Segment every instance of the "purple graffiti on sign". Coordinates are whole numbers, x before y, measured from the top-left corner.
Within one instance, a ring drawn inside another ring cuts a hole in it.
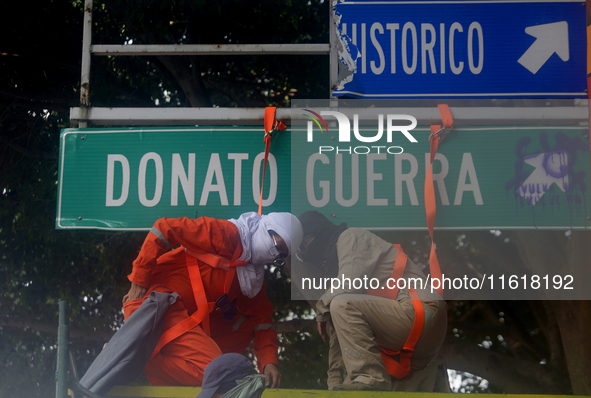
[[[524,162],[534,167],[534,170],[516,191],[523,198],[534,206],[543,196],[554,183],[564,192],[568,189],[568,159],[567,152],[564,150],[525,156],[523,159]]]
[[[535,207],[541,207],[544,214],[548,205],[553,213],[560,210],[562,204],[567,204],[570,213],[571,225],[573,216],[583,217],[586,227],[586,204],[587,184],[584,171],[574,171],[578,151],[589,151],[588,144],[580,137],[571,137],[561,132],[554,134],[555,146],[550,145],[547,133],[543,132],[539,135],[539,146],[535,152],[527,150],[533,141],[529,138],[520,139],[515,148],[518,160],[515,164],[515,176],[505,184],[507,195],[512,191],[516,205],[516,213],[519,214],[519,209],[531,205],[535,224]]]

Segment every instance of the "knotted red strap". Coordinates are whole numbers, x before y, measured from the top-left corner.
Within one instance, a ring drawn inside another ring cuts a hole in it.
[[[380,346],[380,353],[385,365],[386,369],[390,375],[398,379],[404,378],[410,375],[411,363],[411,358],[415,347],[421,335],[425,319],[424,309],[420,298],[415,289],[411,287],[408,291],[411,298],[415,313],[415,317],[410,334],[400,351],[392,351]],[[399,355],[399,362],[391,357]]]
[[[281,121],[277,120],[275,116],[276,112],[276,107],[265,107],[264,123],[264,127],[265,135],[264,134],[265,149],[262,180],[261,183],[261,190],[258,213],[260,215],[262,215],[263,191],[264,187],[265,174],[268,157],[270,149],[271,140],[273,132],[279,130],[285,130],[287,127]]]
[[[453,118],[448,105],[439,103],[438,108],[441,114],[444,127],[442,130],[441,125],[431,125],[430,148],[430,159],[426,174],[424,192],[424,197],[425,203],[427,224],[430,235],[432,241],[429,260],[430,268],[430,272],[432,279],[437,279],[441,281],[442,276],[440,267],[436,253],[433,235],[434,233],[434,225],[436,214],[436,202],[434,188],[432,166],[437,152],[440,139],[453,127]],[[443,296],[442,282],[436,292]]]

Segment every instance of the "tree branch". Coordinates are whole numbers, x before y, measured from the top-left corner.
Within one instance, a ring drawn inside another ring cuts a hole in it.
[[[553,308],[550,302],[546,301],[537,301],[532,300],[530,303],[530,307],[539,324],[548,344],[548,350],[550,357],[550,361],[555,364],[559,363],[564,365],[565,360],[564,355],[559,328]]]
[[[187,98],[193,107],[211,107],[212,105],[210,100],[206,94],[204,85],[199,74],[191,72],[187,64],[178,59],[180,57],[164,56],[158,56],[157,58],[173,76],[185,94]],[[196,68],[195,63],[192,68]]]

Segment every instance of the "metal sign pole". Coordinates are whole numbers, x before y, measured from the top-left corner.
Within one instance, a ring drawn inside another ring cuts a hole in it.
[[[57,365],[56,376],[57,380],[56,387],[56,398],[66,398],[67,394],[68,374],[67,376],[68,362],[68,301],[59,301],[59,317],[58,340]]]
[[[83,39],[82,59],[81,68],[80,104],[83,115],[83,120],[79,121],[78,125],[81,129],[87,127],[87,109],[90,105],[89,100],[90,67],[91,63],[91,53],[92,31],[92,18],[93,0],[86,0],[84,8]]]

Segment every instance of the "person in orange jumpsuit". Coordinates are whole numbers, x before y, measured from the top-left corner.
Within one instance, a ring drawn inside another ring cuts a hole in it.
[[[130,291],[123,299],[125,320],[142,304],[151,291],[168,293],[177,292],[181,298],[167,310],[163,332],[158,345],[144,369],[151,385],[178,385],[201,386],[205,368],[214,359],[223,353],[242,353],[254,339],[254,350],[260,372],[266,376],[266,385],[274,388],[280,385],[281,374],[278,369],[277,350],[277,335],[272,326],[272,305],[265,293],[264,264],[278,264],[301,244],[302,230],[298,219],[289,213],[272,213],[262,216],[255,213],[244,213],[238,219],[224,220],[202,217],[197,219],[179,218],[162,218],[157,221],[145,240],[128,278],[132,284]],[[197,300],[207,308],[202,322],[184,331],[181,324],[189,324],[192,315],[199,315]],[[189,268],[191,264],[198,265],[197,278]],[[173,326],[182,332],[175,337]],[[220,262],[217,266],[210,258]],[[204,295],[206,300],[195,298]]]

